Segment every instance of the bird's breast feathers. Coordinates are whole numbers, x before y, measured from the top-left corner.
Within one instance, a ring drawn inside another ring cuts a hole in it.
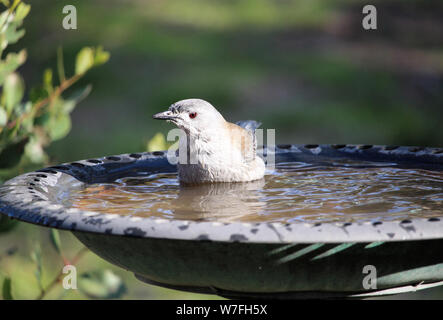
[[[255,155],[255,151],[252,133],[234,124],[227,122],[226,129],[212,132],[208,135],[202,136],[197,135],[180,140],[180,144],[179,153],[187,149],[187,158],[183,164],[184,157],[179,160],[178,167],[179,176],[181,181],[190,183],[197,182],[214,182],[249,181],[262,178],[264,173],[264,164],[262,159]]]

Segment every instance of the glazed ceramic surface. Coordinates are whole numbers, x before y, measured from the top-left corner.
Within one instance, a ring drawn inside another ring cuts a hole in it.
[[[92,251],[111,262],[135,273],[140,280],[168,287],[196,292],[208,292],[230,297],[318,297],[351,296],[365,294],[384,294],[414,290],[440,284],[443,279],[443,217],[406,219],[399,221],[374,221],[362,223],[233,223],[203,222],[118,215],[84,211],[59,204],[56,199],[62,194],[91,183],[108,182],[124,177],[135,177],[157,172],[173,172],[177,169],[167,161],[165,152],[120,155],[77,161],[47,168],[21,175],[0,186],[0,212],[15,219],[48,227],[70,230]],[[358,145],[279,145],[274,155],[276,163],[295,161],[318,163],[334,158],[393,163],[399,167],[443,171],[443,148],[434,148]],[[368,266],[376,267],[377,280],[375,289],[364,284]]]

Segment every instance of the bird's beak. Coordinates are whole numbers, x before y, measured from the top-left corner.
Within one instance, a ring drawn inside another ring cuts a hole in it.
[[[153,115],[154,120],[155,119],[164,120],[172,120],[178,117],[172,113],[172,112],[168,110],[168,111],[161,112]]]

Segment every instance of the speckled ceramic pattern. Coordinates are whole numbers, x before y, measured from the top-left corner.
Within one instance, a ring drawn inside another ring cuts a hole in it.
[[[173,172],[177,169],[168,163],[165,152],[126,154],[83,160],[50,167],[18,176],[0,186],[0,212],[15,219],[40,225],[68,230],[148,238],[188,240],[206,240],[228,242],[273,243],[317,243],[367,242],[433,239],[443,238],[443,218],[417,219],[408,219],[403,221],[356,223],[325,223],[319,224],[297,223],[233,223],[200,222],[103,214],[64,207],[54,202],[54,193],[81,183],[94,183],[110,181],[127,176],[138,176],[156,172]],[[373,161],[394,162],[400,167],[421,168],[442,171],[443,167],[443,148],[355,145],[314,145],[279,145],[275,150],[275,162],[290,161],[319,162],[332,158],[344,158]],[[267,150],[268,154],[273,151]]]

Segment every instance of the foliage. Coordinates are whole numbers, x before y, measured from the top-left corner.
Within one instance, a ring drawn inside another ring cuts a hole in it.
[[[96,48],[86,47],[80,50],[76,57],[75,74],[67,78],[65,75],[62,50],[58,50],[58,58],[57,65],[58,81],[56,85],[52,69],[46,69],[43,74],[41,86],[29,90],[29,101],[23,101],[25,94],[25,84],[17,69],[25,63],[28,54],[24,48],[18,52],[8,52],[5,57],[3,54],[9,45],[16,43],[25,34],[25,30],[21,27],[24,19],[30,11],[30,6],[17,0],[11,6],[7,0],[3,2],[8,8],[0,14],[0,85],[2,89],[0,100],[0,181],[10,177],[13,173],[12,169],[28,164],[39,165],[46,163],[48,158],[44,150],[51,142],[64,138],[69,132],[71,128],[70,114],[77,104],[88,95],[91,89],[90,85],[80,89],[67,97],[63,97],[62,93],[84,76],[87,71],[106,62],[109,58],[109,54],[100,47]]]
[[[84,273],[80,276],[79,281],[79,289],[87,296],[91,298],[98,299],[113,299],[121,297],[126,291],[126,287],[123,282],[122,279],[110,270],[96,270],[96,271]]]
[[[3,282],[2,293],[3,299],[6,300],[13,300],[11,285],[11,279],[10,277],[6,277]]]
[[[110,270],[106,269],[96,269],[98,270],[88,271],[83,273],[78,277],[79,285],[78,289],[86,296],[90,298],[104,299],[117,298],[121,297],[126,291],[126,287],[121,278]],[[35,262],[37,267],[35,274],[35,276],[40,287],[40,293],[37,299],[42,299],[58,284],[62,281],[65,274],[62,269],[48,285],[44,286],[41,281],[42,277],[42,260],[40,250],[41,249],[37,246],[31,256]],[[61,262],[64,266],[69,265],[75,266],[79,261],[89,250],[84,247],[70,260],[67,259],[62,252],[61,247],[61,242],[59,232],[54,229],[50,229],[50,242],[53,248],[61,259]]]
[[[147,142],[146,146],[146,150],[150,152],[157,151],[161,151],[168,150],[171,146],[172,148],[176,148],[178,147],[178,143],[172,144],[167,142],[164,134],[160,132],[158,132]]]
[[[65,76],[62,50],[59,47],[57,66],[58,81],[56,85],[52,69],[46,69],[43,74],[42,83],[39,87],[31,89],[26,96],[24,80],[16,70],[26,62],[27,52],[24,48],[18,52],[7,52],[7,47],[15,43],[24,36],[25,30],[21,28],[24,19],[30,11],[31,6],[16,0],[12,3],[7,0],[1,0],[6,9],[0,15],[0,85],[2,89],[0,96],[0,182],[26,167],[30,165],[39,166],[46,163],[48,158],[44,150],[51,142],[64,138],[69,132],[71,128],[71,121],[70,114],[77,104],[88,95],[91,89],[89,85],[74,92],[67,97],[61,96],[64,92],[80,79],[92,68],[105,63],[109,58],[109,53],[104,51],[102,47],[85,47],[77,53],[75,65],[75,73],[69,77]],[[95,270],[80,275],[80,283],[84,293],[90,297],[101,298],[120,297],[125,291],[125,287],[121,279],[109,270]],[[40,293],[37,299],[41,299],[62,280],[64,275],[62,271],[46,286],[43,279],[43,261],[40,242],[36,242],[30,256],[35,266],[34,275],[38,285]],[[50,242],[64,265],[70,264],[74,265],[88,250],[84,248],[70,261],[63,255],[60,237],[57,230],[51,229],[50,234]],[[10,276],[4,276],[1,289],[3,299],[13,299],[12,290],[12,280]],[[0,214],[0,233],[9,231],[16,225],[16,221]],[[11,249],[6,254],[11,255],[16,251]],[[24,97],[28,97],[28,101],[24,101]]]

